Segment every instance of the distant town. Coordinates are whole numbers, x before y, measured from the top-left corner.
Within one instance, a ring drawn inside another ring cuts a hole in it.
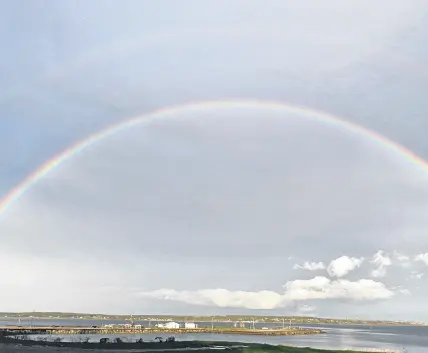
[[[0,318],[29,318],[52,319],[75,319],[98,320],[115,320],[134,321],[165,322],[212,322],[219,323],[223,322],[260,323],[270,323],[305,324],[312,324],[365,325],[428,325],[426,322],[409,321],[373,320],[346,319],[328,318],[324,318],[301,316],[260,316],[238,315],[228,315],[198,316],[190,315],[186,316],[168,315],[115,315],[99,314],[77,313],[53,312],[0,312]]]

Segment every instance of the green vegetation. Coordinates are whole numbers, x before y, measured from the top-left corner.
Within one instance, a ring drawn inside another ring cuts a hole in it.
[[[142,349],[148,352],[160,352],[165,353],[170,352],[191,353],[201,352],[208,353],[214,353],[220,351],[214,347],[224,347],[226,352],[237,353],[346,353],[364,353],[359,351],[327,350],[308,348],[301,348],[285,346],[278,346],[265,344],[251,343],[223,342],[186,341],[158,342],[149,342],[129,343],[114,339],[114,343],[102,343],[74,342],[48,342],[44,341],[20,340],[10,338],[6,338],[0,341],[5,343],[14,344],[18,343],[23,346],[42,347],[65,347],[72,348],[77,352],[84,349],[93,349],[112,350],[116,351],[128,349]]]
[[[315,317],[283,316],[261,316],[239,315],[196,316],[192,315],[184,316],[168,315],[133,315],[133,321],[176,321],[181,322],[185,321],[204,322],[234,322],[239,321],[250,322],[254,321],[260,323],[277,323],[282,325],[284,321],[287,325],[290,321],[294,324],[329,324],[384,325],[422,325],[422,323],[401,321],[393,321],[381,320],[373,321],[369,320],[347,319],[319,318]],[[23,312],[19,313],[0,313],[0,317],[27,318],[74,319],[109,320],[129,320],[131,315],[113,315],[99,314],[77,313],[49,312]]]
[[[350,353],[363,353],[358,351],[328,350],[324,350],[311,348],[305,347],[307,348],[300,348],[284,346],[257,345],[250,345],[246,348],[239,348],[234,352],[249,353],[345,353],[343,352]]]

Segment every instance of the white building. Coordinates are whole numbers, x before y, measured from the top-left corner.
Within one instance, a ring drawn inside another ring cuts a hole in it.
[[[184,326],[187,329],[196,329],[198,327],[196,323],[194,323],[186,322]]]
[[[168,329],[176,329],[180,328],[180,324],[175,322],[169,322],[165,324],[164,327]]]

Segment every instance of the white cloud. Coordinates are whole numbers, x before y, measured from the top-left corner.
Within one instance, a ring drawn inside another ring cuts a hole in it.
[[[379,250],[374,256],[372,262],[373,263],[379,266],[388,266],[392,265],[392,262],[388,254],[385,254],[383,250]]]
[[[386,276],[387,272],[387,271],[384,267],[380,267],[382,268],[375,269],[371,271],[371,276],[375,278],[381,278]]]
[[[400,262],[406,262],[410,260],[410,257],[404,254],[400,253],[397,251],[395,251],[394,254],[395,258]]]
[[[272,309],[284,306],[285,298],[281,294],[271,291],[248,292],[246,291],[230,291],[226,289],[209,289],[193,291],[179,291],[172,289],[163,289],[150,292],[140,293],[144,297],[182,302],[195,305],[204,305],[222,307],[231,307],[253,309]]]
[[[425,254],[420,254],[416,256],[415,257],[415,261],[419,261],[425,263],[428,267],[428,253],[423,253]]]
[[[408,268],[412,266],[411,259],[410,257],[397,251],[394,252],[394,257],[397,261],[399,266],[404,268]]]
[[[354,282],[346,280],[332,280],[325,277],[318,276],[309,280],[299,280],[288,282],[285,286],[286,290],[285,297],[291,300],[335,299],[369,300],[370,300],[391,298],[394,294],[393,292],[386,288],[384,284],[372,280],[362,279]]]
[[[229,307],[253,309],[272,309],[285,307],[295,302],[310,300],[345,299],[359,301],[367,301],[381,299],[388,299],[394,296],[394,292],[389,289],[382,283],[371,280],[363,279],[354,282],[346,280],[331,280],[325,277],[318,276],[308,280],[297,280],[288,282],[284,285],[285,291],[283,294],[267,290],[255,292],[241,291],[230,291],[226,289],[207,289],[192,291],[179,291],[172,289],[164,289],[139,293],[141,297],[182,302],[195,305],[204,305],[222,307]]]
[[[336,259],[332,261],[331,262],[327,269],[328,272],[330,276],[337,277],[342,277],[357,268],[363,263],[364,259],[362,258],[357,258],[345,256]]]
[[[407,289],[400,286],[398,286],[391,289],[395,290],[393,291],[399,294],[406,295],[411,295],[411,292]]]
[[[307,262],[307,261],[301,266],[297,264],[296,263],[293,267],[293,269],[302,269],[310,271],[324,270],[326,268],[323,262]]]
[[[385,277],[387,273],[387,267],[392,265],[392,261],[388,254],[385,254],[384,251],[380,250],[373,256],[373,260],[370,262],[377,266],[377,268],[373,270],[372,271],[371,273],[372,277],[377,278]]]

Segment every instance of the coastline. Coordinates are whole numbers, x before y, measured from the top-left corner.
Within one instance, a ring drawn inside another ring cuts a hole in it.
[[[428,323],[395,322],[387,321],[373,321],[373,322],[361,320],[360,322],[353,322],[336,320],[332,322],[328,318],[325,322],[321,319],[317,318],[317,322],[306,320],[301,320],[291,319],[292,323],[292,326],[301,325],[321,325],[344,326],[352,325],[359,326],[413,326],[424,327],[428,326]],[[130,316],[103,316],[98,316],[73,317],[69,316],[0,316],[0,319],[11,320],[52,320],[89,321],[130,321]],[[251,324],[252,320],[237,318],[233,320],[224,316],[224,320],[209,320],[204,317],[201,318],[190,315],[186,317],[176,317],[172,316],[158,317],[150,319],[137,316],[133,317],[134,321],[143,322],[149,322],[160,321],[169,322],[167,321],[184,322],[186,318],[194,322],[207,324],[216,323],[230,323],[242,321]],[[282,321],[274,320],[263,320],[259,321],[255,320],[255,323],[262,324],[273,324],[282,325]],[[284,322],[288,323],[291,318],[284,318]]]
[[[187,333],[196,334],[206,333],[213,334],[257,335],[262,336],[285,336],[304,335],[322,334],[327,333],[321,329],[301,328],[267,329],[254,329],[232,328],[197,328],[193,329],[179,328],[176,329],[160,328],[151,329],[145,328],[99,327],[55,327],[51,326],[47,327],[36,326],[32,327],[8,326],[10,327],[0,327],[0,331],[5,337],[18,336],[24,336],[32,334],[41,335],[70,335],[101,334],[105,335],[128,334],[134,335],[143,334],[183,334]]]

